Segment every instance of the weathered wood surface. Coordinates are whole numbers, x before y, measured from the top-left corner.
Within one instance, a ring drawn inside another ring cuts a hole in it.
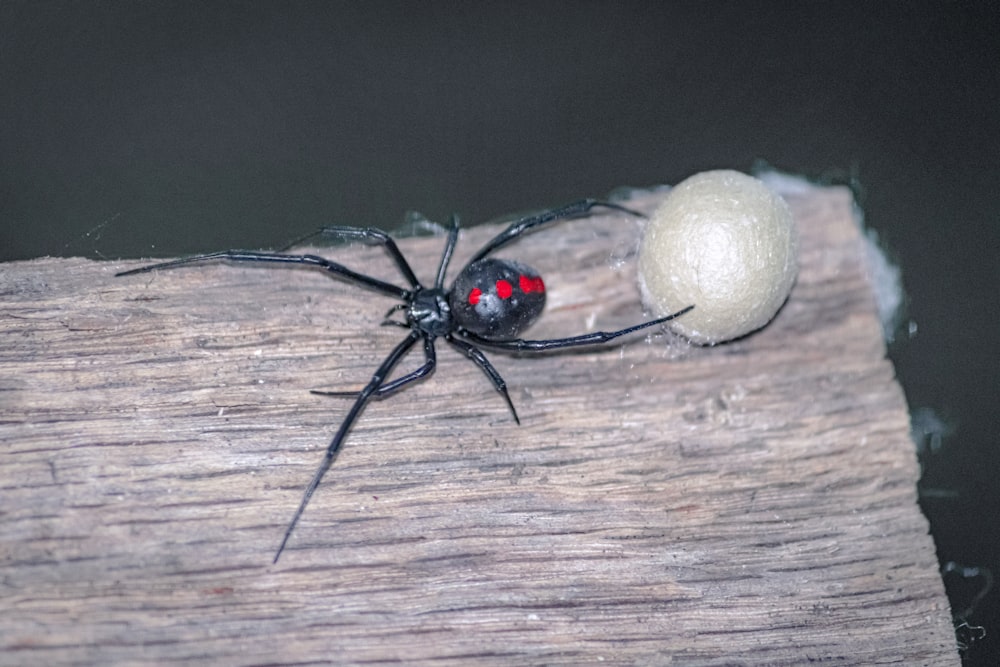
[[[199,663],[204,664],[637,664],[641,665],[958,664],[948,610],[926,521],[915,503],[918,472],[903,397],[885,357],[846,190],[818,189],[788,197],[802,234],[801,275],[788,303],[769,327],[743,340],[713,348],[691,348],[663,335],[598,352],[515,358],[497,351],[489,355],[509,384],[524,425],[518,427],[479,369],[442,344],[435,377],[368,408],[276,566],[270,563],[287,523],[349,403],[306,390],[359,387],[403,332],[378,325],[391,301],[307,270],[217,264],[115,279],[112,273],[138,263],[51,259],[0,265],[0,663],[9,664]],[[547,337],[618,327],[641,319],[633,276],[636,223],[618,215],[560,224],[508,250],[544,272],[550,307],[531,335]],[[352,247],[324,251],[382,277],[398,276],[379,249]],[[431,280],[443,239],[422,237],[401,243],[420,275]],[[453,267],[496,230],[465,230]],[[655,196],[634,203],[649,210]]]

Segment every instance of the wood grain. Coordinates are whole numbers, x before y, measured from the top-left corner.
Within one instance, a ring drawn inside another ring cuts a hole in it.
[[[0,661],[4,664],[256,664],[667,665],[958,665],[954,636],[928,526],[916,503],[917,468],[903,396],[886,358],[847,191],[812,189],[788,195],[802,238],[801,274],[788,303],[768,327],[741,340],[713,348],[690,347],[666,333],[580,353],[522,356],[487,352],[509,386],[523,424],[519,428],[479,369],[442,344],[434,377],[367,408],[276,566],[270,563],[284,530],[349,401],[308,394],[312,388],[360,388],[403,331],[378,325],[393,301],[308,270],[215,264],[120,278],[112,274],[139,263],[49,259],[0,265]],[[558,224],[505,250],[543,271],[550,303],[531,337],[542,338],[616,328],[642,320],[634,278],[637,224],[620,214]],[[325,255],[398,282],[398,274],[378,248],[351,246],[322,250]],[[431,281],[443,242],[439,236],[401,242],[419,275]],[[496,230],[496,226],[464,230],[454,268]],[[632,202],[650,211],[656,194]]]

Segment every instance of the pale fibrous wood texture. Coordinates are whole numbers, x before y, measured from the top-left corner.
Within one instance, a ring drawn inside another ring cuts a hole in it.
[[[196,664],[705,665],[959,665],[950,617],[926,520],[916,506],[917,465],[903,395],[887,361],[847,190],[809,188],[787,196],[801,233],[801,273],[788,302],[769,326],[743,339],[715,347],[692,347],[663,332],[596,350],[519,357],[486,351],[509,385],[523,424],[518,426],[481,371],[442,342],[434,377],[368,406],[276,565],[271,562],[283,532],[350,400],[309,394],[308,389],[359,389],[404,331],[379,323],[394,301],[310,269],[215,263],[118,278],[112,274],[141,263],[51,259],[0,265],[0,663],[14,665]],[[529,337],[546,338],[617,328],[643,320],[633,268],[640,225],[623,214],[599,213],[588,219],[558,223],[503,250],[543,272],[550,302]],[[343,246],[318,251],[373,275],[404,282],[380,248]],[[400,245],[423,280],[433,281],[443,236],[404,239]],[[464,229],[451,273],[498,228]],[[646,193],[630,204],[650,212],[661,195]],[[419,345],[400,371],[421,363]]]

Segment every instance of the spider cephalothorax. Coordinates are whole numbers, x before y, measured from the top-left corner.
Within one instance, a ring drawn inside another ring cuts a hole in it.
[[[342,444],[367,403],[395,391],[430,374],[436,366],[435,341],[441,337],[479,367],[502,396],[516,422],[520,422],[503,379],[478,346],[501,350],[537,351],[598,344],[671,320],[693,309],[692,305],[666,316],[612,332],[595,332],[561,339],[525,340],[517,337],[539,317],[545,304],[545,286],[538,272],[518,262],[486,256],[520,237],[527,231],[558,220],[583,216],[597,205],[637,216],[642,214],[615,204],[588,199],[517,220],[482,247],[461,271],[449,289],[444,286],[445,275],[458,238],[458,221],[453,215],[433,288],[422,285],[390,236],[378,229],[340,226],[324,228],[315,233],[383,246],[409,285],[405,288],[352,270],[340,264],[315,255],[236,250],[222,251],[178,259],[120,272],[118,277],[217,259],[246,262],[296,264],[319,268],[347,281],[401,299],[386,316],[403,311],[404,321],[386,320],[409,330],[407,336],[390,352],[360,392],[313,392],[356,398],[334,437],[288,526],[274,559],[276,563],[311,497],[341,449]],[[389,381],[391,371],[419,340],[423,343],[425,361],[419,368]]]

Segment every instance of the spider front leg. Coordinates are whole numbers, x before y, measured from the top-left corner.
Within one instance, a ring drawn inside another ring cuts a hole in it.
[[[224,260],[238,262],[303,265],[320,269],[358,284],[404,300],[410,298],[410,291],[379,279],[356,272],[340,264],[315,255],[296,255],[258,251],[236,250],[227,250],[191,256],[145,266],[116,273],[116,277],[126,276],[217,260]]]

